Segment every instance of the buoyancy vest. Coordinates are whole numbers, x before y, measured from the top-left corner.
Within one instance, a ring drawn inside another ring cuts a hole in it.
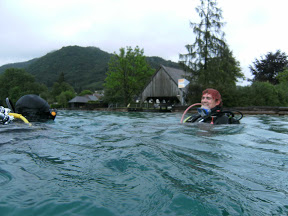
[[[202,116],[199,114],[198,113],[191,116],[186,119],[185,122],[192,123],[197,122],[201,122],[213,124],[217,125],[220,124],[240,124],[240,120],[243,116],[241,112],[237,111],[242,116],[238,119],[237,120],[234,116],[234,113],[231,111],[224,111],[223,112],[222,107],[217,106],[213,108],[212,107],[210,114],[206,116]]]

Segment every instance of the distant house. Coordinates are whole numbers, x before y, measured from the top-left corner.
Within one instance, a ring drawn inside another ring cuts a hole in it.
[[[178,88],[178,80],[180,79],[187,78],[188,74],[184,71],[179,69],[168,67],[162,65],[159,69],[153,76],[141,94],[141,100],[142,102],[151,100],[156,101],[157,99],[161,102],[164,101],[167,103],[184,105],[185,103],[185,98],[187,93],[188,87],[187,85],[185,88]]]
[[[93,95],[86,95],[84,96],[77,96],[70,100],[69,103],[70,108],[80,108],[85,106],[88,102],[93,101],[99,101],[99,98],[97,96]]]

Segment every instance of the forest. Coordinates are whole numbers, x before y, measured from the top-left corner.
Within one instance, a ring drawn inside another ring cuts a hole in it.
[[[250,70],[254,77],[251,81],[251,85],[243,86],[236,86],[229,89],[229,91],[221,91],[225,107],[231,107],[265,106],[288,106],[288,64],[287,55],[279,50],[275,53],[270,52],[254,61],[250,66]],[[44,84],[43,82],[37,81],[36,76],[29,73],[25,69],[13,68],[8,68],[0,76],[0,99],[3,106],[6,97],[8,97],[15,102],[22,96],[28,94],[35,94],[39,95],[51,104],[57,104],[57,107],[68,107],[68,101],[84,92],[91,93],[98,89],[103,90],[104,86],[101,88],[79,88],[76,90],[66,78],[65,73],[60,73],[55,81],[49,86]],[[123,100],[121,97],[117,98],[109,98],[109,91],[111,94],[111,89],[109,90],[107,90],[106,101],[114,103]],[[193,97],[187,99],[188,104],[194,102],[202,96],[197,94],[193,102]],[[156,70],[151,67],[149,75],[146,79],[146,82]],[[98,81],[104,83],[106,75],[103,75],[103,79]],[[146,83],[142,80],[143,85]],[[115,89],[117,93],[119,89]],[[108,68],[108,63],[106,67]]]
[[[6,97],[10,98],[14,103],[22,96],[28,94],[37,94],[54,106],[59,107],[68,107],[68,101],[77,95],[81,95],[85,93],[92,93],[104,89],[104,83],[110,59],[113,55],[94,47],[68,46],[49,53],[44,56],[24,62],[4,65],[0,67],[0,82],[2,86],[0,90],[0,100],[3,106]],[[153,56],[155,57],[146,57],[145,60],[151,67],[154,72],[163,64],[172,67],[179,68],[180,66],[174,62],[165,60],[162,58]]]

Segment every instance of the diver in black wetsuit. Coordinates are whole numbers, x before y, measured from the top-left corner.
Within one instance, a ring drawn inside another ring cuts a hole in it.
[[[213,124],[239,124],[242,117],[242,115],[240,119],[235,119],[234,117],[234,113],[230,111],[223,111],[222,109],[222,105],[223,105],[220,93],[216,90],[214,89],[207,89],[203,91],[202,95],[201,104],[202,104],[201,108],[197,109],[198,113],[187,118],[184,122],[190,122],[192,123],[197,122],[201,122]],[[243,114],[239,112],[241,115]]]
[[[50,106],[47,101],[40,97],[40,96],[32,94],[22,96],[16,103],[15,106],[15,112],[20,113],[24,116],[31,122],[42,122],[55,119],[57,113],[55,109],[50,109]]]

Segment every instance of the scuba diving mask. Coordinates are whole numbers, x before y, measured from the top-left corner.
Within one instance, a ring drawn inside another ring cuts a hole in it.
[[[202,117],[207,116],[211,113],[211,110],[207,108],[201,107],[202,108],[197,108],[198,113],[202,116]]]

